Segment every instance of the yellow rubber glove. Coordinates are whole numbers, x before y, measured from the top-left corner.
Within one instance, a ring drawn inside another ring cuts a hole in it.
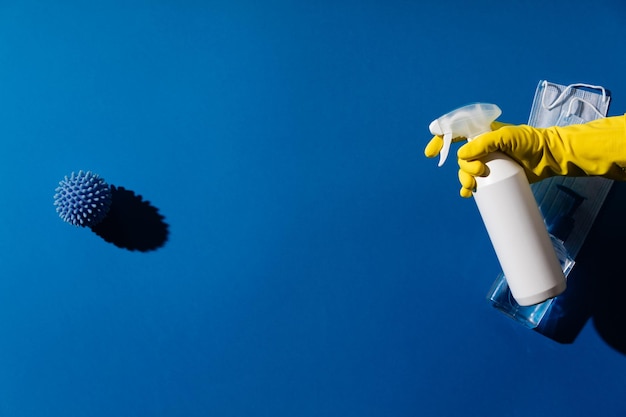
[[[460,195],[469,198],[476,187],[475,176],[488,176],[488,168],[479,159],[495,151],[503,152],[519,163],[524,169],[528,178],[531,183],[553,176],[561,175],[572,176],[600,176],[617,180],[626,180],[626,116],[617,116],[600,119],[587,123],[563,127],[535,128],[525,125],[506,125],[496,122],[492,126],[493,131],[483,134],[461,147],[457,154],[460,168],[459,177],[462,186]],[[427,157],[435,157],[441,149],[442,137],[435,136],[424,150]]]

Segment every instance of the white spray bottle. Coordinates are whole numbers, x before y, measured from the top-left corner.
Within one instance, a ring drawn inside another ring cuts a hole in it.
[[[552,244],[551,240],[523,169],[520,165],[503,153],[495,152],[481,160],[489,167],[489,174],[485,177],[476,177],[477,187],[473,195],[513,297],[522,306],[537,304],[562,293],[566,287],[566,281]],[[491,130],[490,125],[501,114],[501,110],[495,104],[475,103],[457,109],[433,121],[429,127],[431,134],[443,136],[444,144],[440,154],[439,166],[443,165],[448,154],[452,139],[456,137],[465,137],[470,140]]]

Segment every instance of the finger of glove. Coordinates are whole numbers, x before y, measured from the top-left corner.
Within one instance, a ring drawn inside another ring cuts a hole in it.
[[[424,150],[424,155],[425,155],[429,158],[433,158],[438,155],[440,151],[441,153],[441,148],[443,148],[443,137],[441,136],[433,136],[433,137],[428,144]]]
[[[472,197],[473,193],[472,190],[466,189],[465,188],[461,188],[460,191],[460,196],[464,198],[468,198]]]
[[[443,136],[435,135],[430,141],[427,145],[424,151],[425,155],[430,158],[437,156],[440,152],[444,145],[443,140]],[[452,142],[457,142],[467,139],[464,137],[460,136],[452,139]]]
[[[458,158],[462,160],[475,160],[484,157],[493,152],[499,150],[500,140],[500,134],[493,132],[489,132],[479,136],[461,147],[457,152]]]
[[[461,168],[458,173],[459,182],[461,183],[460,196],[464,198],[468,198],[473,195],[473,191],[476,187],[476,182],[474,177],[463,170]]]
[[[459,169],[458,173],[458,177],[459,181],[464,189],[473,190],[476,188],[476,181],[474,177],[462,169]]]
[[[458,162],[460,169],[473,176],[484,176],[488,171],[487,165],[479,160],[474,160],[470,161],[462,159],[459,159]]]

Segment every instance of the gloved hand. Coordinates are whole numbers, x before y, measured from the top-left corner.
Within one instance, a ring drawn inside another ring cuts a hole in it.
[[[479,136],[461,147],[457,153],[460,168],[459,177],[462,187],[460,193],[462,197],[470,197],[476,188],[475,176],[488,176],[488,167],[479,159],[495,151],[503,152],[520,164],[525,170],[528,180],[532,183],[555,175],[578,176],[600,176],[617,180],[626,180],[626,116],[614,116],[582,124],[563,127],[535,128],[525,125],[507,125],[497,122],[492,123],[492,131]],[[438,155],[443,144],[442,136],[434,136],[424,151],[427,157],[433,157]],[[466,138],[455,138],[455,142]]]

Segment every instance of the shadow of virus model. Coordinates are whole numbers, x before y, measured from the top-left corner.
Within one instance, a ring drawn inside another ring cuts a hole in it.
[[[137,194],[120,186],[111,185],[112,201],[109,212],[101,222],[90,229],[104,240],[117,246],[132,251],[146,252],[158,249],[164,245],[168,237],[168,225],[157,208]]]
[[[57,213],[65,222],[79,227],[88,228],[102,239],[118,247],[132,251],[149,252],[162,247],[168,239],[169,232],[167,224],[157,208],[137,194],[122,187],[107,184],[101,177],[89,171],[85,172],[80,171],[64,178],[55,190],[54,201]]]
[[[81,170],[76,175],[73,171],[70,176],[65,176],[64,180],[60,181],[59,185],[54,196],[54,204],[59,215],[63,220],[73,225],[83,227],[91,227],[101,222],[106,216],[109,211],[112,199],[111,189],[107,183],[99,176],[90,171],[84,172]]]

